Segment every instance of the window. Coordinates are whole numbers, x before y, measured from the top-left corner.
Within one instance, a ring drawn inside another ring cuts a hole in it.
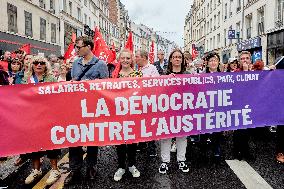
[[[258,35],[262,35],[264,32],[264,9],[262,6],[259,10],[258,8],[257,14],[258,26],[257,25],[258,29]]]
[[[221,33],[217,34],[217,48],[219,48],[220,44],[220,34]]]
[[[230,0],[229,13],[230,18],[232,15],[232,10],[233,4],[233,0]]]
[[[239,39],[240,37],[240,22],[236,23],[236,38]]]
[[[215,49],[215,35],[213,38],[213,49]]]
[[[28,36],[33,37],[32,26],[32,13],[30,13],[26,11],[24,11],[25,17],[25,35]]]
[[[46,40],[46,20],[42,18],[40,18],[40,39],[42,40]]]
[[[84,5],[87,6],[87,0],[84,0]]]
[[[209,20],[207,23],[207,32],[208,34],[210,29],[209,26]]]
[[[238,13],[241,9],[241,0],[237,0],[237,11]]]
[[[277,6],[276,4],[277,8],[277,21],[281,21],[279,22],[283,21],[283,14],[284,8],[284,4],[283,0],[277,0]]]
[[[44,9],[46,8],[45,5],[45,0],[39,0],[39,6]]]
[[[226,21],[227,17],[227,2],[225,5],[225,16],[224,18]]]
[[[220,12],[218,12],[218,26],[220,26]]]
[[[247,31],[246,30],[247,35],[247,39],[251,38],[252,26],[252,15],[250,14],[246,16],[246,27],[247,25],[246,29]]]
[[[209,41],[207,39],[206,47],[206,51],[209,51]]]
[[[51,41],[52,43],[56,43],[56,24],[52,23],[51,26]]]
[[[87,26],[87,16],[88,15],[84,14],[84,22]]]
[[[91,18],[89,16],[89,25],[91,28]]]
[[[216,15],[214,15],[214,31],[216,28]]]
[[[72,2],[70,0],[69,5],[69,14],[72,15]]]
[[[16,33],[18,32],[17,25],[17,7],[11,4],[7,3],[7,7],[8,23],[8,31],[14,32]]]
[[[209,14],[209,2],[207,5],[207,17]]]
[[[77,18],[80,22],[81,20],[81,10],[78,6],[77,9],[78,14]]]
[[[227,31],[228,30],[224,29],[224,46],[227,46],[227,42],[226,39],[227,35]]]
[[[50,10],[54,10],[55,9],[54,6],[54,0],[50,0]]]
[[[63,11],[67,12],[66,6],[67,8],[66,0],[63,0]]]

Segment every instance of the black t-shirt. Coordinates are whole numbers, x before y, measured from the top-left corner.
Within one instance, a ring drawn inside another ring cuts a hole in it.
[[[9,76],[7,72],[3,70],[0,70],[0,85],[9,85],[9,81],[8,78]]]

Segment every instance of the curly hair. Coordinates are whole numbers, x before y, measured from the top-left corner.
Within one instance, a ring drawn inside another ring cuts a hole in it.
[[[29,70],[25,73],[25,77],[27,77],[27,78],[32,76],[34,73],[34,72],[32,64],[37,61],[40,62],[44,62],[46,63],[46,67],[44,72],[44,76],[46,77],[51,76],[53,76],[51,66],[49,62],[48,63],[47,59],[41,56],[34,56],[32,59],[31,63],[29,67]]]
[[[208,63],[210,59],[214,57],[218,59],[218,63],[217,72],[221,72],[220,67],[220,56],[217,54],[219,53],[213,52],[209,53],[205,58],[205,59]],[[210,73],[209,67],[207,62],[206,73]]]

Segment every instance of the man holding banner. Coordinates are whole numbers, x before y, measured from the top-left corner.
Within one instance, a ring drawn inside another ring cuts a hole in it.
[[[138,50],[135,55],[137,65],[138,65],[141,70],[143,77],[159,77],[160,75],[155,65],[149,63],[148,60],[148,52],[147,52],[144,50]],[[150,157],[154,157],[157,156],[156,151],[156,145],[155,141],[152,141],[148,142],[149,151],[149,155]]]
[[[74,61],[73,66],[71,71],[71,75],[74,81],[91,80],[108,78],[108,69],[106,63],[98,59],[92,52],[94,45],[93,40],[88,38],[87,36],[82,36],[77,38],[75,47],[77,51],[77,55],[80,57]],[[71,171],[65,181],[65,184],[69,184],[75,182],[73,181],[78,181],[81,175],[80,171],[83,161],[83,152],[82,147],[70,147],[69,150],[69,163]],[[97,163],[98,147],[96,146],[89,147],[87,149],[87,156],[86,158],[88,167],[87,168],[87,176],[91,179],[95,178],[96,171],[95,167]]]

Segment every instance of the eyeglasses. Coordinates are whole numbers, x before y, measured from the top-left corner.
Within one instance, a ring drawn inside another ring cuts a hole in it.
[[[220,62],[218,60],[214,58],[215,59],[211,59],[207,62]]]
[[[80,47],[81,46],[76,46],[75,44],[75,48],[79,50],[82,48],[87,46],[88,45],[84,45]]]
[[[36,66],[39,64],[42,65],[46,65],[46,62],[40,61],[36,61],[32,63]]]
[[[176,59],[182,59],[182,56],[174,56],[171,58]]]
[[[17,65],[21,65],[21,63],[19,62],[13,62],[10,64]]]

